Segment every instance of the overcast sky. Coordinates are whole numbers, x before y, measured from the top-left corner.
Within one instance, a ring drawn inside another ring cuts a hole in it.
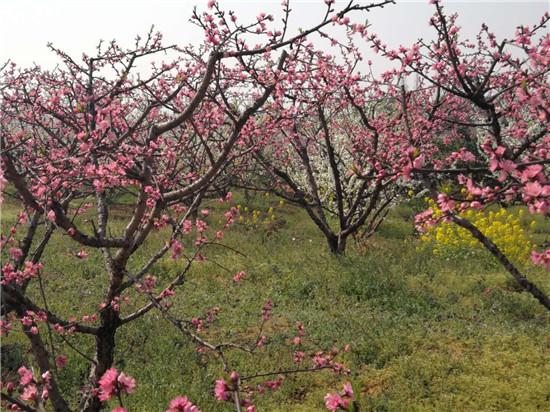
[[[144,35],[152,24],[163,33],[166,44],[199,44],[202,40],[202,32],[189,22],[193,6],[197,5],[201,9],[206,9],[206,0],[30,0],[0,0],[0,62],[10,59],[21,66],[29,66],[34,62],[46,68],[52,68],[57,62],[56,57],[46,49],[46,43],[50,41],[73,56],[79,57],[83,52],[92,54],[99,39],[110,40],[116,38],[120,44],[130,46],[137,33]],[[544,0],[488,1],[448,1],[444,2],[447,10],[459,13],[459,24],[469,36],[476,33],[483,21],[500,37],[512,36],[517,25],[536,23],[548,8],[549,2]],[[389,46],[409,45],[419,37],[430,38],[431,32],[427,23],[434,10],[426,1],[413,1],[397,0],[397,4],[374,10],[367,14],[351,16],[359,20],[367,18],[372,26],[371,31],[376,32]],[[234,10],[241,22],[251,21],[261,11],[273,14],[277,17],[281,9],[280,1],[244,0],[218,0],[222,8]],[[300,27],[306,28],[320,21],[325,9],[323,0],[290,0],[293,11],[289,28],[294,32]],[[373,58],[365,47],[366,59]],[[373,59],[380,66],[384,64],[378,59]],[[346,3],[338,2],[340,7]]]

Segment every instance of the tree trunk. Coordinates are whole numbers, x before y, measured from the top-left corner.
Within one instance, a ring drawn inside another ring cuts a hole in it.
[[[341,255],[345,254],[346,247],[347,241],[347,237],[333,235],[331,236],[327,236],[327,241],[329,248],[329,249],[332,254]]]
[[[120,319],[117,312],[108,306],[101,314],[102,325],[100,328],[96,337],[96,349],[94,359],[95,363],[91,366],[89,374],[89,383],[92,387],[96,387],[99,380],[106,371],[112,366],[114,361],[115,337],[117,329],[120,323]],[[79,407],[79,411],[86,412],[96,412],[100,411],[102,407],[102,403],[97,396],[94,396],[92,391],[88,390],[84,395]]]
[[[94,362],[90,369],[88,383],[93,388],[97,387],[98,381],[108,369],[112,367],[114,361],[115,337],[117,330],[121,323],[118,311],[114,309],[111,303],[120,295],[119,289],[124,276],[124,269],[117,265],[108,264],[110,275],[110,283],[105,302],[107,304],[100,312],[101,325],[96,336],[96,348],[94,358]],[[79,411],[84,412],[99,412],[102,408],[102,403],[92,391],[88,389],[80,403]]]
[[[347,244],[347,237],[342,237],[340,236],[338,240],[337,251],[338,254],[345,254],[345,252]]]

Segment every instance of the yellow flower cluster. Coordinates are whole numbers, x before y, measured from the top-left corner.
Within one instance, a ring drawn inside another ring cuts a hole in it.
[[[479,211],[470,209],[460,215],[470,221],[486,236],[493,241],[506,256],[515,263],[526,263],[529,259],[530,253],[534,246],[531,236],[521,225],[520,217],[524,214],[523,210],[511,210],[502,208],[496,211]],[[451,222],[441,222],[436,225],[428,228],[426,232],[421,236],[421,241],[433,243],[433,253],[439,255],[456,256],[481,253],[486,248],[466,230]],[[434,217],[441,216],[442,212],[438,209],[437,204],[430,198],[427,202],[434,212]],[[531,230],[536,222],[532,222],[530,226]]]
[[[260,223],[264,224],[268,224],[276,219],[273,207],[269,207],[267,211],[263,212],[260,210],[251,210],[247,207],[242,207],[241,205],[237,205],[237,207],[240,211],[240,215],[238,219],[238,222],[248,227],[256,227]],[[280,203],[281,206],[285,203]]]

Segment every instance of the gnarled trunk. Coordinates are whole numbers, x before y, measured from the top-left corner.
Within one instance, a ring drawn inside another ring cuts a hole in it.
[[[339,235],[333,235],[331,236],[327,236],[327,241],[329,248],[330,252],[334,254],[341,255],[345,254],[346,247],[347,243],[347,237],[346,237]]]

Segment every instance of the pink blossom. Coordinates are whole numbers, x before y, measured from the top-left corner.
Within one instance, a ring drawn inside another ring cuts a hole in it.
[[[413,162],[413,168],[418,169],[423,167],[425,162],[425,160],[424,155],[419,155]]]
[[[195,223],[196,227],[198,232],[201,233],[207,230],[208,226],[207,223],[202,220],[198,219],[197,219]]]
[[[343,386],[343,390],[346,397],[347,396],[351,398],[354,394],[352,386],[350,382],[346,382]]]
[[[11,395],[12,394],[15,388],[15,384],[12,382],[10,381],[6,383],[5,387],[7,392]]]
[[[273,391],[275,391],[279,389],[283,382],[284,378],[281,374],[280,376],[279,374],[278,379],[274,380],[269,380],[264,383],[265,385],[266,386]]]
[[[165,298],[170,296],[174,296],[175,294],[175,293],[172,289],[168,288],[167,288],[163,290],[160,295],[161,298]]]
[[[183,246],[179,241],[175,240],[172,243],[172,252],[171,256],[174,260],[178,258],[180,256],[183,249]]]
[[[542,165],[533,165],[526,167],[523,171],[521,175],[521,181],[525,181],[533,179],[539,175],[539,173],[541,173],[543,169]]]
[[[527,196],[535,197],[539,196],[542,192],[542,187],[540,183],[538,182],[529,182],[525,184],[523,191]]]
[[[506,148],[502,146],[498,146],[496,150],[495,149],[495,153],[498,157],[502,157],[505,154],[506,150]]]
[[[242,271],[241,271],[234,275],[233,277],[233,281],[236,282],[240,282],[246,276],[246,272]]]
[[[110,368],[103,375],[98,382],[100,390],[99,399],[105,401],[109,399],[117,393],[132,393],[135,388],[135,380],[121,372],[120,375],[115,368]]]
[[[331,411],[335,411],[340,408],[347,410],[350,402],[354,397],[353,389],[351,383],[347,382],[343,386],[343,391],[339,394],[330,394],[330,393],[325,396],[325,406]]]
[[[220,380],[216,380],[214,392],[215,394],[215,398],[220,401],[228,401],[230,398],[230,391],[229,387],[224,379],[218,379]]]
[[[85,259],[88,257],[88,253],[85,250],[81,250],[74,255],[80,259]]]
[[[4,320],[0,320],[0,336],[7,336],[8,334],[13,328],[10,322]]]
[[[411,175],[413,171],[413,167],[410,165],[406,165],[408,166],[403,167],[402,171],[402,175],[405,180],[407,181],[411,179]]]
[[[22,366],[18,369],[18,373],[20,377],[20,382],[19,380],[20,385],[25,386],[32,382],[34,378],[33,379],[33,374],[31,370],[30,370],[24,366]]]
[[[55,362],[58,369],[63,369],[66,365],[68,360],[67,356],[63,355],[59,355],[55,358]]]
[[[128,376],[122,372],[119,375],[117,380],[119,385],[118,384],[120,392],[131,393],[135,390],[136,383],[134,378]]]
[[[170,402],[169,407],[165,412],[201,412],[187,397],[183,396],[178,396]]]
[[[329,411],[334,412],[338,409],[343,402],[343,400],[340,395],[336,394],[332,394],[328,393],[324,398],[326,407]]]
[[[109,122],[105,120],[103,120],[98,124],[98,128],[103,131],[107,130],[110,126]]]
[[[294,351],[294,355],[293,359],[294,363],[298,364],[302,362],[305,358],[306,355],[305,352],[301,351],[296,351],[295,353]]]
[[[100,400],[105,401],[111,398],[116,392],[116,384],[118,375],[118,371],[114,368],[109,368],[103,375],[99,380],[100,393],[99,398]]]
[[[36,400],[38,397],[38,393],[36,385],[32,384],[30,384],[25,387],[20,397],[22,400],[27,401]]]
[[[267,337],[265,335],[261,335],[256,344],[257,347],[261,347],[264,346],[267,340]]]
[[[546,267],[546,268],[550,268],[550,248],[545,251],[540,253],[535,251],[532,251],[531,255],[531,259],[534,264],[538,265],[542,265]]]
[[[56,217],[55,212],[52,210],[50,210],[47,214],[46,216],[49,221],[53,223],[55,223]]]
[[[499,163],[500,168],[509,174],[516,170],[517,166],[513,161],[506,159]]]
[[[94,179],[92,183],[97,192],[101,193],[102,192],[105,190],[105,183],[102,181],[98,179]]]
[[[154,276],[150,275],[146,275],[142,282],[136,286],[136,289],[140,292],[144,293],[147,292],[151,292],[155,287],[157,282],[157,278]]]
[[[440,193],[437,198],[437,202],[440,209],[444,212],[453,211],[455,208],[455,203],[453,200],[449,199],[447,195],[442,193]]]
[[[22,250],[19,248],[11,247],[13,248],[9,248],[9,252],[11,259],[15,260],[16,261],[20,259],[23,254]]]
[[[265,304],[263,308],[262,317],[264,321],[265,321],[269,320],[271,316],[271,312],[273,308],[273,303],[271,299],[269,299]]]

